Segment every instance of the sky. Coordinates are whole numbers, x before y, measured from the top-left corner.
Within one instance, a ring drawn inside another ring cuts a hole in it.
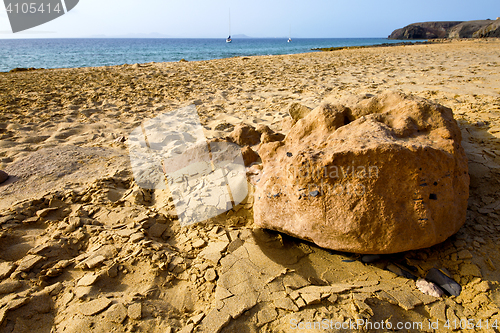
[[[52,21],[25,31],[13,35],[4,5],[0,4],[0,39],[11,38],[70,38],[93,37],[144,37],[149,34],[161,34],[153,36],[189,38],[226,38],[229,32],[229,10],[231,14],[231,35],[244,34],[251,37],[288,37],[290,30],[292,38],[345,38],[386,37],[394,30],[414,22],[433,21],[460,21],[482,19],[496,19],[500,14],[500,0],[477,0],[473,3],[469,0],[421,0],[417,2],[400,0],[315,0],[303,1],[281,0],[247,0],[243,1],[229,0],[141,0],[80,0],[77,6],[66,14]]]

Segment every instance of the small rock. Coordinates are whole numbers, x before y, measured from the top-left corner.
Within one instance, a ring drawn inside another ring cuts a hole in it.
[[[17,263],[18,264],[17,271],[25,272],[30,270],[37,264],[45,259],[44,257],[36,255],[32,255],[30,254],[19,260]]]
[[[482,274],[480,268],[476,265],[472,263],[465,263],[461,265],[460,270],[460,274],[461,276],[465,276],[482,277]]]
[[[411,310],[420,305],[424,303],[423,302],[410,292],[402,290],[391,290],[386,292],[397,301],[399,306],[407,311]]]
[[[214,281],[217,277],[217,275],[215,270],[216,269],[210,268],[205,272],[205,274],[204,276],[206,280],[210,282]]]
[[[0,284],[0,294],[8,294],[13,292],[18,289],[22,286],[22,283],[18,281],[14,280],[10,280],[12,281],[5,281],[1,283]]]
[[[192,323],[190,324],[189,324],[185,326],[180,330],[179,329],[178,333],[189,333],[193,332],[194,326],[194,324]]]
[[[91,286],[85,287],[83,286],[79,286],[81,287],[76,287],[74,290],[74,295],[79,299],[85,299],[90,293],[92,291],[92,287]]]
[[[127,310],[128,317],[134,320],[140,320],[142,317],[142,304],[140,303],[134,303],[128,307],[128,312]]]
[[[320,303],[321,299],[321,294],[319,293],[301,293],[300,295],[307,305],[313,304]]]
[[[2,280],[10,276],[10,274],[14,271],[16,267],[17,266],[10,262],[2,262],[4,263],[0,263],[0,280]]]
[[[0,171],[0,184],[6,181],[9,177],[9,175],[5,172],[1,170]]]
[[[61,304],[65,307],[72,301],[75,296],[72,292],[67,292],[62,296],[60,300]]]
[[[246,124],[240,124],[235,126],[234,130],[230,133],[229,137],[231,141],[241,146],[250,146],[255,145],[259,143],[261,134],[256,131],[254,127]]]
[[[200,238],[198,239],[194,241],[193,240],[192,247],[195,248],[200,248],[204,247],[206,243],[203,239]]]
[[[288,297],[285,297],[281,298],[274,300],[274,306],[279,309],[284,309],[284,310],[296,312],[300,310],[299,309],[292,300]]]
[[[64,286],[61,282],[57,282],[57,283],[48,286],[43,289],[43,292],[53,296],[57,295],[64,287]]]
[[[160,238],[167,228],[167,225],[165,224],[157,223],[155,224],[149,228],[148,233],[150,237]]]
[[[458,259],[464,260],[465,259],[472,259],[473,257],[473,256],[470,252],[470,251],[465,249],[458,252],[457,257],[458,255]]]
[[[120,324],[124,321],[127,316],[127,310],[123,304],[119,303],[111,306],[106,312],[106,318],[110,321],[114,323]]]
[[[431,317],[435,318],[443,322],[443,323],[446,322],[446,304],[443,302],[437,302],[436,304],[431,307],[430,312]]]
[[[217,264],[219,260],[220,260],[222,256],[221,252],[225,251],[229,243],[225,242],[221,242],[217,241],[218,242],[211,242],[199,255],[199,257],[203,258],[212,262],[215,264]]]
[[[85,261],[85,265],[90,269],[92,269],[96,267],[106,260],[106,257],[102,256],[103,255],[99,255]]]
[[[7,303],[6,308],[8,310],[14,310],[19,308],[27,304],[30,300],[31,299],[27,297],[23,297],[21,298],[17,298],[12,300]]]
[[[196,325],[199,324],[204,317],[206,315],[203,313],[201,313],[192,317],[188,320],[188,323],[190,323],[190,322]]]
[[[228,130],[232,131],[234,129],[234,125],[231,124],[226,122],[222,122],[218,124],[214,127],[214,130],[219,131],[224,131]]]
[[[276,319],[278,315],[277,311],[274,308],[270,308],[266,307],[257,313],[257,322],[258,320],[257,326],[261,326],[272,321]]]
[[[481,283],[477,284],[474,288],[477,292],[481,293],[485,293],[490,290],[490,285],[488,281],[482,281]]]
[[[311,191],[310,194],[311,197],[315,197],[319,196],[320,192],[317,190],[313,191]]]
[[[37,216],[33,216],[35,217],[31,217],[23,220],[22,223],[25,224],[30,224],[37,223],[39,221],[39,217]]]
[[[437,285],[431,282],[429,282],[424,279],[419,278],[416,283],[416,287],[424,294],[436,297],[442,297],[444,293],[443,292]]]
[[[251,165],[253,163],[258,161],[260,157],[259,156],[257,153],[248,146],[246,146],[241,149],[244,165],[247,167]]]
[[[130,240],[132,243],[136,243],[143,239],[145,238],[143,237],[145,237],[143,233],[139,232],[140,233],[135,233],[130,236]]]
[[[85,275],[78,281],[77,286],[83,286],[85,287],[93,285],[98,279],[99,277],[99,275],[92,273],[90,273]]]
[[[39,217],[43,217],[47,216],[50,212],[59,209],[57,208],[45,208],[47,209],[43,209],[36,212],[36,215]]]
[[[231,318],[229,314],[225,311],[220,311],[215,308],[213,308],[206,316],[201,323],[201,328],[203,332],[207,331],[208,332],[220,332],[229,322]]]
[[[112,302],[111,300],[107,298],[102,297],[97,299],[96,299],[86,303],[80,305],[80,311],[83,315],[87,316],[91,316],[96,314],[99,313],[107,308]]]

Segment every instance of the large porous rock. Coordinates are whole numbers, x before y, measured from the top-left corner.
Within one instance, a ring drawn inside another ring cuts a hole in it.
[[[315,243],[325,248],[356,253],[394,253],[428,247],[443,241],[458,231],[465,221],[468,196],[469,177],[466,157],[461,144],[461,133],[450,109],[423,99],[392,92],[341,104],[323,104],[295,124],[284,141],[260,145],[259,153],[263,162],[262,177],[255,190],[254,219],[258,227],[277,230]]]

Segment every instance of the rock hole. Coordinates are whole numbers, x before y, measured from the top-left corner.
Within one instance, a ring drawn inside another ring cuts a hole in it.
[[[437,200],[437,195],[435,194],[430,194],[429,197],[430,200]]]

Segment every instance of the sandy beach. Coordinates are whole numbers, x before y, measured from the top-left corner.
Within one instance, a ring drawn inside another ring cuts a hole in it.
[[[41,70],[0,74],[0,169],[12,176],[0,186],[0,332],[293,332],[316,322],[331,323],[327,330],[316,327],[306,332],[346,332],[333,324],[357,321],[385,323],[385,330],[356,325],[351,331],[389,332],[402,322],[404,332],[468,331],[459,322],[472,321],[477,331],[498,332],[493,323],[500,325],[500,252],[500,80],[500,39],[486,39],[406,46],[368,48],[278,56],[237,57],[212,61],[134,64],[109,67]],[[194,103],[207,138],[224,138],[240,123],[269,126],[273,131],[286,134],[288,129],[282,126],[289,105],[295,101],[314,109],[324,100],[336,100],[348,95],[380,94],[388,89],[422,97],[451,108],[462,132],[463,145],[469,162],[470,190],[466,223],[459,232],[441,244],[429,248],[386,256],[374,263],[361,263],[360,255],[330,251],[297,238],[253,228],[251,193],[240,206],[208,222],[181,228],[167,190],[144,190],[133,181],[127,143],[130,133],[144,121]],[[436,266],[445,267],[462,287],[461,295],[437,298],[420,293],[413,281],[383,269],[394,261],[415,267],[417,276]]]

